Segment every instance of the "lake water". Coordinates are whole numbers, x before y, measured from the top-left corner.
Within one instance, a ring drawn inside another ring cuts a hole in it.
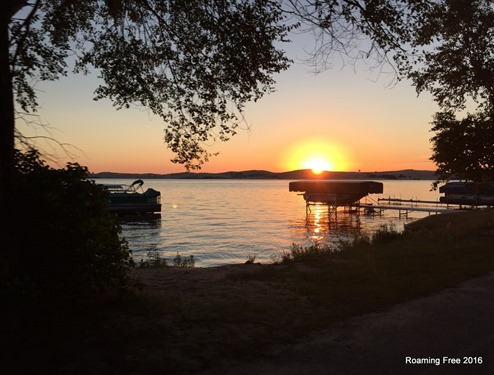
[[[193,255],[197,268],[244,262],[251,256],[256,256],[256,261],[267,263],[284,251],[289,251],[292,244],[309,245],[317,241],[324,243],[335,243],[340,239],[349,239],[359,232],[371,233],[384,224],[395,224],[397,230],[402,230],[405,222],[424,217],[428,213],[412,212],[407,218],[399,217],[399,211],[388,210],[381,216],[350,214],[339,209],[336,221],[333,214],[330,220],[326,206],[313,206],[310,215],[306,217],[305,201],[299,194],[287,191],[289,180],[195,180],[152,179],[145,181],[144,189],[151,187],[161,192],[162,206],[161,217],[150,219],[130,218],[122,221],[123,235],[127,240],[136,260],[144,258],[150,250],[159,252],[170,263],[178,252],[183,256]],[[432,181],[384,180],[384,194],[373,194],[368,197],[376,201],[380,198],[393,198],[428,200],[438,201],[439,193],[430,191]],[[104,179],[97,183],[121,183],[128,184],[133,181],[117,179]]]

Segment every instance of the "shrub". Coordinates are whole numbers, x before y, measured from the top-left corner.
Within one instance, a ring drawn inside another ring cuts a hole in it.
[[[402,236],[400,235],[403,235],[396,230],[396,226],[394,223],[388,224],[390,225],[385,224],[381,225],[379,229],[372,235],[372,243],[374,244],[387,243],[392,241]]]
[[[193,267],[195,266],[195,262],[193,254],[188,257],[182,257],[177,251],[177,254],[175,258],[173,260],[173,265],[176,267]]]
[[[146,260],[142,259],[140,261],[137,266],[139,268],[163,268],[168,266],[167,263],[166,259],[161,257],[161,254],[155,249],[148,251]]]
[[[254,264],[256,260],[257,256],[256,252],[255,254],[249,254],[247,257],[247,262],[246,260],[245,264]]]
[[[68,163],[64,169],[54,169],[46,165],[36,150],[30,150],[26,153],[16,152],[16,173],[15,180],[17,208],[12,219],[19,225],[12,226],[11,241],[14,250],[7,254],[7,272],[3,276],[3,280],[11,290],[20,290],[49,294],[66,293],[67,296],[90,295],[96,291],[115,287],[119,288],[127,286],[128,273],[131,263],[130,251],[125,240],[121,238],[121,228],[116,219],[107,212],[107,193],[99,186],[87,179],[88,169],[75,163]]]
[[[306,247],[293,243],[291,247],[290,253],[283,252],[279,258],[271,257],[271,259],[275,264],[280,263],[286,263],[294,261],[306,261],[315,260],[319,257],[324,255],[333,254],[335,251],[335,249],[328,245],[322,245],[317,242]]]
[[[388,243],[393,241],[401,237],[402,233],[398,232],[395,225],[392,223],[388,225],[386,224],[381,225],[378,230],[371,235],[364,233],[359,234],[350,241],[339,240],[339,250],[344,251],[348,251],[371,247],[371,246],[381,244]]]
[[[271,256],[271,259],[274,264],[286,263],[296,261],[304,262],[305,261],[313,261],[321,258],[319,257],[340,252],[351,251],[368,248],[372,246],[387,243],[395,240],[401,237],[403,235],[398,232],[393,224],[388,225],[384,224],[374,233],[370,236],[366,234],[359,234],[350,241],[340,239],[335,247],[328,245],[323,245],[317,242],[307,247],[296,244],[292,244],[290,253],[284,252],[280,255]]]
[[[363,248],[370,247],[372,243],[372,239],[369,235],[360,233],[350,241],[346,240],[342,240],[340,239],[338,243],[340,252],[341,251],[346,251],[355,249],[359,248]]]

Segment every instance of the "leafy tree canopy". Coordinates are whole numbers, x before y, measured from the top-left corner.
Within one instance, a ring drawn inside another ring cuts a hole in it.
[[[469,98],[476,102],[479,110],[491,110],[494,106],[494,4],[492,0],[444,0],[434,4],[430,9],[423,25],[416,31],[414,44],[422,46],[419,62],[410,75],[418,92],[429,91],[440,106],[446,110],[464,109]]]
[[[166,121],[165,141],[176,154],[175,162],[182,163],[188,168],[198,168],[209,156],[203,145],[210,140],[226,140],[236,132],[245,103],[259,98],[273,89],[273,75],[288,67],[289,61],[275,45],[286,40],[291,16],[316,32],[317,47],[313,57],[319,68],[326,68],[337,54],[355,59],[372,57],[379,63],[390,63],[396,70],[398,78],[410,78],[418,92],[429,91],[445,113],[436,114],[433,131],[444,132],[438,124],[448,119],[452,111],[465,109],[470,98],[477,102],[478,115],[468,115],[466,122],[476,121],[478,125],[491,115],[494,105],[494,47],[493,42],[494,8],[492,0],[325,0],[321,1],[301,0],[239,0],[219,1],[100,0],[96,1],[34,0],[10,21],[11,42],[10,51],[16,99],[25,111],[36,109],[36,93],[31,85],[32,79],[55,79],[71,70],[67,61],[74,61],[73,71],[86,73],[93,68],[98,71],[104,83],[96,89],[96,99],[109,97],[117,108],[139,105],[147,107]],[[11,7],[29,4],[21,0],[6,0]],[[439,134],[432,141],[438,141],[443,135]],[[436,152],[432,160],[439,160]]]
[[[430,92],[442,111],[435,114],[432,129],[436,134],[431,140],[433,147],[432,160],[437,164],[440,181],[453,177],[482,181],[493,181],[494,128],[492,120],[494,112],[494,0],[431,0],[317,1],[291,0],[293,12],[303,19],[316,32],[318,45],[313,57],[320,70],[327,67],[335,56],[339,54],[352,59],[373,57],[378,66],[388,63],[396,69],[397,77],[410,79],[419,93]],[[475,102],[477,112],[458,121],[455,112],[471,108]]]
[[[476,182],[494,182],[494,38],[494,4],[492,0],[444,0],[432,5],[426,21],[416,34],[416,45],[430,46],[420,54],[419,64],[411,71],[410,76],[416,86],[418,92],[429,91],[443,111],[435,114],[432,131],[436,133],[431,139],[433,153],[431,158],[437,166],[438,179],[444,181],[453,177]],[[455,112],[476,107],[474,114],[468,113],[460,120]]]
[[[379,63],[388,63],[395,67],[398,78],[410,78],[419,93],[426,91],[430,92],[440,107],[446,110],[464,109],[468,98],[475,100],[481,109],[492,106],[494,99],[494,2],[490,0],[430,0],[318,1],[292,0],[293,12],[303,19],[316,32],[318,44],[313,57],[321,68],[325,68],[336,54],[358,58],[373,58]]]
[[[468,115],[459,121],[452,112],[440,112],[435,115],[432,130],[437,133],[431,140],[433,147],[433,154],[431,158],[438,167],[437,173],[439,180],[448,180],[453,177],[458,179],[469,180],[476,182],[494,182],[494,118],[485,112]]]
[[[316,46],[312,57],[317,70],[330,68],[335,58],[341,58],[344,62],[349,61],[353,62],[359,59],[370,59],[376,61],[376,67],[385,63],[390,64],[400,72],[404,72],[409,68],[414,56],[412,52],[415,35],[426,19],[433,1],[429,0],[375,0],[371,1],[357,0],[314,1],[300,0],[290,0],[290,12],[300,19],[303,24],[316,35]]]
[[[201,1],[149,0],[85,0],[77,1],[55,0],[34,0],[10,21],[10,50],[14,89],[17,101],[26,112],[37,108],[33,79],[53,80],[71,71],[87,73],[96,68],[104,82],[95,91],[95,99],[110,98],[118,109],[135,105],[147,107],[166,122],[165,141],[176,155],[175,162],[184,164],[188,168],[197,168],[210,156],[204,147],[205,142],[218,140],[225,141],[235,134],[245,102],[257,100],[273,89],[273,75],[287,68],[290,62],[276,45],[284,40],[289,29],[285,24],[285,19],[277,1],[265,0],[205,0]],[[74,60],[73,68],[67,65]]]

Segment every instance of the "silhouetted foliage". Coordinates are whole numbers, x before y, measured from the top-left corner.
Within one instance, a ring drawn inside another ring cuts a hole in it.
[[[443,0],[432,5],[424,22],[418,30],[415,39],[415,44],[422,46],[419,63],[410,75],[419,92],[427,91],[431,93],[439,105],[446,110],[464,109],[468,98],[473,99],[481,110],[489,110],[493,108],[494,102],[494,5],[492,0]]]
[[[469,180],[476,182],[494,182],[494,120],[491,114],[484,112],[468,115],[459,121],[452,112],[442,112],[435,115],[432,130],[437,133],[431,140],[433,147],[433,154],[431,158],[438,167],[437,173],[439,180],[448,180],[453,177],[458,179]]]
[[[445,0],[433,5],[427,19],[417,35],[417,44],[428,45],[430,49],[421,54],[420,62],[410,75],[419,92],[429,91],[444,112],[435,113],[432,130],[437,134],[431,138],[433,153],[431,159],[437,164],[437,174],[440,181],[448,180],[452,177],[477,182],[493,182],[494,172],[494,126],[493,122],[494,106],[494,3],[490,0]],[[470,109],[474,102],[477,108],[477,113],[468,113],[463,119],[458,119],[454,111]]]
[[[404,72],[408,69],[413,58],[412,47],[414,36],[423,23],[423,18],[427,16],[432,2],[428,0],[389,0],[357,1],[349,0],[321,1],[289,0],[288,11],[300,19],[305,28],[315,34],[315,47],[311,57],[317,71],[331,68],[336,58],[344,63],[354,64],[358,60],[371,60],[375,62],[375,68],[379,68],[383,64],[388,64]]]
[[[242,120],[242,113],[245,103],[257,100],[273,89],[273,75],[287,68],[289,61],[275,44],[284,40],[287,28],[278,2],[270,0],[186,1],[168,1],[154,0],[78,1],[38,0],[23,9],[10,23],[11,68],[16,99],[24,111],[36,110],[37,105],[33,79],[54,80],[70,71],[88,73],[92,70],[98,72],[103,81],[95,92],[95,100],[109,98],[118,109],[139,106],[147,108],[165,121],[165,142],[176,155],[175,162],[184,164],[188,168],[198,168],[210,155],[204,147],[205,142],[228,140]],[[69,60],[75,64],[69,68]]]
[[[439,179],[446,179],[452,176],[477,181],[492,180],[492,162],[494,131],[492,116],[494,110],[494,2],[490,0],[433,0],[319,1],[291,0],[294,11],[317,35],[313,58],[319,69],[328,68],[336,55],[353,60],[373,58],[378,64],[387,63],[394,67],[398,78],[407,78],[412,81],[418,93],[429,92],[443,111],[435,115],[432,130],[438,133],[432,138],[433,154],[431,159],[437,164]],[[457,120],[454,113],[467,108],[472,102],[476,104],[478,113],[468,115],[462,120]]]
[[[88,278],[86,285],[108,282],[111,275],[119,279],[124,251],[114,228],[99,206],[100,195],[90,183],[81,181],[87,171],[76,164],[69,164],[64,171],[55,171],[42,164],[36,153],[29,153],[18,161],[16,173],[14,157],[15,112],[14,95],[20,111],[33,112],[38,108],[35,82],[55,80],[71,72],[96,72],[103,83],[95,90],[95,99],[109,98],[117,109],[133,106],[144,107],[163,119],[166,125],[164,140],[176,155],[175,162],[184,164],[187,169],[199,168],[210,156],[204,144],[229,140],[243,120],[242,113],[246,102],[258,100],[273,89],[273,75],[287,68],[289,63],[279,46],[285,39],[288,29],[278,0],[209,0],[195,1],[149,0],[89,0],[71,1],[49,0],[1,0],[0,5],[0,202],[1,213],[0,240],[4,257],[16,262],[15,272],[24,272],[22,276],[49,284],[59,280],[59,285]],[[29,237],[17,232],[17,223],[10,220],[20,212],[28,215],[22,221],[26,223]],[[19,205],[12,198],[14,194],[25,200]]]
[[[411,79],[419,93],[426,91],[430,92],[438,104],[446,110],[463,109],[468,97],[475,100],[483,108],[494,100],[494,59],[494,45],[492,41],[494,32],[494,9],[492,0],[446,0],[434,1],[430,0],[320,1],[291,0],[293,10],[316,34],[316,47],[312,56],[320,69],[330,67],[335,57],[340,56],[343,60],[368,59],[372,58],[379,63],[388,63],[395,67],[398,78],[404,77]]]
[[[63,169],[54,169],[44,164],[37,151],[31,150],[25,153],[16,152],[15,196],[9,198],[16,201],[16,210],[11,218],[14,223],[10,234],[15,251],[5,254],[7,267],[2,270],[2,283],[10,290],[72,296],[85,295],[110,288],[120,288],[126,286],[131,259],[127,244],[120,236],[120,225],[106,210],[107,196],[102,187],[87,179],[88,172],[86,168],[70,163]]]

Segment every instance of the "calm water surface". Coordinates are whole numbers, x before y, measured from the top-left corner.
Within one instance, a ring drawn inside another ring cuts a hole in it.
[[[122,221],[123,234],[128,242],[136,260],[144,258],[150,250],[157,251],[170,262],[178,252],[183,256],[194,255],[197,267],[204,267],[245,262],[249,256],[256,255],[256,261],[269,262],[284,251],[289,251],[292,243],[308,245],[317,241],[324,243],[333,243],[339,239],[349,239],[359,232],[371,233],[384,224],[394,223],[399,231],[405,222],[424,217],[427,213],[410,213],[408,219],[400,218],[398,211],[387,210],[383,216],[355,215],[344,212],[342,207],[338,212],[336,220],[329,220],[327,208],[323,206],[314,206],[310,215],[306,217],[305,201],[296,193],[287,191],[289,180],[145,180],[144,188],[152,187],[162,193],[162,208],[161,217],[147,220],[131,218]],[[374,200],[387,197],[405,199],[438,200],[439,193],[430,191],[432,181],[381,181],[384,185],[384,193],[369,195]],[[101,183],[132,183],[128,180],[105,179]]]

